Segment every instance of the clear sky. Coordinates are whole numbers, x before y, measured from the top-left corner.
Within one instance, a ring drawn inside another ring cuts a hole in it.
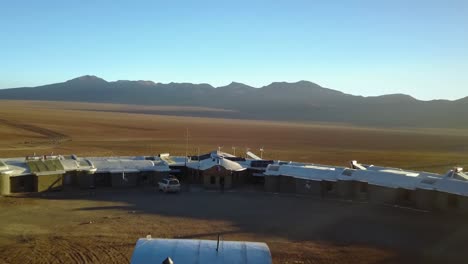
[[[38,1],[6,0],[0,2],[0,88],[38,85],[64,81],[85,74],[96,75],[110,81],[122,79],[205,83],[220,86],[235,81],[258,87],[277,81],[309,80],[327,87],[358,95],[377,95],[391,93],[406,93],[421,99],[445,98],[454,99],[468,96],[468,0],[423,0],[325,0],[321,1],[305,0],[230,0],[194,0],[138,1],[100,0]]]

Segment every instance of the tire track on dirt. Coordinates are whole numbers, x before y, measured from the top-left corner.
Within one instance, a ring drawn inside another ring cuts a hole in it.
[[[52,236],[42,236],[38,237],[30,237],[26,240],[19,240],[7,246],[0,247],[0,254],[2,257],[0,263],[23,263],[27,264],[32,263],[122,263],[129,263],[129,257],[124,253],[128,251],[117,243],[101,239],[97,240],[86,237]]]
[[[28,131],[45,136],[47,138],[54,141],[63,141],[71,139],[68,135],[49,129],[34,125],[28,124],[24,124],[4,119],[0,119],[0,125],[4,125],[19,129],[22,129]]]

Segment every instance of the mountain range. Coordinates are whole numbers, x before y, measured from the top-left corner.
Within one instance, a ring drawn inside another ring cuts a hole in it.
[[[254,119],[317,122],[334,122],[373,126],[438,127],[459,128],[468,126],[468,97],[454,101],[444,100],[422,101],[405,94],[395,94],[366,97],[353,95],[322,87],[312,82],[302,81],[293,83],[281,82],[275,82],[260,88],[255,88],[241,83],[233,82],[229,85],[216,88],[208,84],[176,83],[163,84],[150,81],[122,81],[109,82],[95,76],[87,75],[64,82],[34,87],[25,87],[0,90],[0,99],[64,101],[114,103],[144,105],[198,106],[231,110],[223,113],[220,117]],[[207,115],[202,113],[196,114],[202,116]]]

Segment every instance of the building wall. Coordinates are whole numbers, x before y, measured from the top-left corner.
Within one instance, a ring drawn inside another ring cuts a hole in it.
[[[112,183],[112,187],[132,187],[137,186],[139,176],[138,173],[125,173],[124,175],[121,173],[112,173],[111,176]]]
[[[252,169],[248,168],[247,170],[243,172],[245,175],[245,184],[254,184],[263,185],[264,183],[264,177],[256,176],[253,175],[256,174],[262,174],[266,171],[264,169],[262,170]]]
[[[188,169],[187,172],[187,174],[184,180],[188,184],[204,184],[204,181],[203,172],[198,170],[192,169]],[[179,180],[181,180],[180,178]]]
[[[437,191],[431,190],[419,189],[417,189],[413,191],[412,199],[414,204],[414,207],[419,209],[426,210],[432,210],[436,209],[436,207]]]
[[[77,186],[84,189],[94,188],[95,186],[95,178],[94,174],[80,173],[81,174],[77,174],[76,177]]]
[[[416,205],[414,195],[415,197],[415,193],[414,190],[410,190],[401,188],[397,188],[396,193],[396,199],[395,203],[401,206],[411,207],[415,207]]]
[[[38,192],[51,191],[55,191],[62,190],[63,186],[63,174],[49,174],[51,175],[47,175],[35,176],[35,191]]]
[[[220,166],[215,166],[207,170],[203,171],[202,176],[203,174],[203,183],[205,188],[214,189],[220,189],[220,178],[224,176],[224,188],[227,189],[232,188],[232,178],[231,171],[226,170],[224,167]]]
[[[175,176],[176,177],[181,181],[187,179],[190,174],[190,172],[188,171],[192,170],[184,166],[169,166],[169,167],[171,170],[170,174]]]
[[[25,175],[23,176],[14,176],[9,178],[10,189],[10,193],[31,192],[35,191],[35,180],[33,175]]]
[[[339,180],[341,181],[337,181],[336,186],[336,193],[339,198],[348,199],[355,199],[360,195],[356,192],[360,192],[360,182],[352,181],[351,180],[345,181]]]
[[[280,191],[280,177],[278,176],[265,176],[264,179],[264,190],[267,192],[272,192],[276,193]]]
[[[366,182],[355,182],[354,194],[353,196],[355,200],[360,201],[368,201],[369,199],[369,184]]]
[[[459,212],[465,210],[463,209],[466,205],[465,198],[455,194],[446,193],[442,192],[437,192],[437,195],[435,201],[435,208],[440,211],[448,211]]]
[[[87,173],[83,171],[67,171],[63,176],[63,184],[64,186],[81,187],[80,182],[81,181],[83,176],[84,178]]]
[[[280,181],[280,192],[285,193],[295,193],[296,191],[296,179],[292,177],[286,176],[281,175],[280,177],[279,175]]]
[[[95,173],[94,176],[94,184],[96,188],[105,187],[111,187],[112,185],[112,177],[110,173]]]
[[[369,202],[379,204],[395,204],[396,202],[396,196],[397,191],[396,189],[379,186],[369,184],[368,187]]]
[[[324,197],[336,197],[337,195],[337,182],[327,181],[321,181],[321,196]]]
[[[137,174],[137,182],[135,183],[139,186],[157,186],[159,181],[160,181],[165,178],[168,177],[169,173],[168,172],[148,171],[144,171]]]
[[[210,189],[221,189],[220,181],[221,177],[224,177],[224,187],[225,189],[229,189],[232,188],[232,176],[230,175],[220,176],[222,175],[205,175],[207,174],[203,175],[204,183],[204,187]]]
[[[296,187],[296,193],[300,194],[317,195],[321,195],[322,191],[322,186],[321,181],[314,181],[302,179],[295,179]]]
[[[462,214],[463,213],[467,214],[468,212],[468,197],[464,196],[458,196],[459,204],[459,210]]]
[[[157,172],[157,171],[152,173],[152,182],[150,182],[150,185],[155,186],[157,186],[160,181],[165,178],[169,177],[169,172]],[[185,183],[182,179],[181,182],[180,180],[181,184],[183,184]]]
[[[4,175],[0,174],[0,195],[9,195],[10,193],[10,176],[8,175]]]
[[[77,182],[76,175],[79,173],[75,171],[67,171],[63,176],[63,185],[66,186],[77,186]]]
[[[231,176],[232,183],[232,187],[236,187],[241,186],[248,184],[252,184],[252,181],[251,176],[249,177],[246,171],[238,171],[236,172],[232,172]]]

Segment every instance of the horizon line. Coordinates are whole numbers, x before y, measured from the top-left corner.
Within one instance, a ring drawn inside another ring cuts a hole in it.
[[[172,84],[185,84],[204,85],[208,85],[216,89],[228,86],[234,83],[240,84],[256,89],[261,89],[273,84],[277,83],[296,84],[301,82],[305,82],[309,83],[314,84],[322,88],[336,91],[344,94],[368,98],[371,97],[378,97],[394,95],[401,95],[408,96],[418,101],[426,102],[437,101],[448,101],[453,102],[458,101],[464,99],[468,97],[468,95],[454,99],[448,99],[436,98],[424,100],[425,99],[420,99],[413,95],[399,92],[393,93],[374,95],[366,95],[346,93],[340,90],[323,86],[315,82],[303,79],[295,81],[272,81],[265,85],[261,86],[256,86],[244,83],[244,82],[231,81],[225,85],[215,86],[207,82],[156,82],[152,80],[142,80],[144,79],[136,80],[124,79],[110,80],[103,78],[93,74],[86,74],[80,76],[69,79],[64,81],[41,84],[33,86],[6,87],[0,88],[0,90],[16,89],[27,88],[35,88],[43,86],[64,83],[74,80],[82,78],[86,78],[90,77],[102,80],[108,83],[115,83],[120,81],[139,82],[148,82],[156,85],[159,84],[165,85]]]

